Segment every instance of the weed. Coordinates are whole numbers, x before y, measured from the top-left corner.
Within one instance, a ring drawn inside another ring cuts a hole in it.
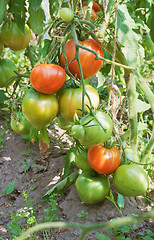
[[[84,219],[82,220],[88,219],[88,212],[85,212],[83,209],[79,215],[78,213],[78,217]]]

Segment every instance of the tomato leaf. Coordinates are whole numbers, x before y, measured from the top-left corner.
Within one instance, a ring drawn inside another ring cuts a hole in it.
[[[33,10],[37,10],[40,6],[42,2],[42,0],[29,0],[29,2],[31,6],[33,9]]]
[[[124,208],[125,200],[123,196],[123,194],[122,196],[119,192],[118,194],[117,203],[120,208]]]
[[[13,0],[15,1],[11,1],[10,7],[12,15],[13,13],[14,20],[17,25],[22,32],[24,32],[24,28],[26,15],[25,0]]]
[[[74,183],[78,174],[78,172],[79,171],[75,172],[72,173],[61,181],[59,182],[55,185],[49,190],[47,192],[43,197],[42,200],[47,200],[51,194],[55,193],[58,194],[62,194],[66,188],[67,188],[72,184]]]
[[[64,167],[62,173],[62,177],[63,179],[68,176],[72,163],[75,162],[75,147],[73,147],[68,150],[66,155],[64,159],[65,161]]]
[[[149,106],[151,105],[139,99],[136,99],[136,106],[137,112],[142,112],[142,113],[150,109],[151,106]]]
[[[7,0],[1,0],[0,3],[0,24],[2,24],[3,20],[6,15],[7,9],[6,11],[6,6],[9,1]]]
[[[128,63],[128,65],[135,66],[135,67],[137,66],[138,54],[139,46],[138,41],[140,38],[138,34],[133,31],[133,29],[137,28],[137,26],[134,21],[131,17],[128,11],[126,4],[123,4],[119,6],[117,20],[117,34],[119,43],[121,44],[121,48],[125,56]],[[130,50],[131,48],[131,52]]]
[[[38,60],[38,56],[37,55],[35,46],[28,46],[26,49],[25,54],[29,59],[31,63],[31,64],[33,68]]]
[[[61,1],[57,0],[52,1],[54,0],[49,0],[49,9],[51,18],[53,19],[57,16],[59,9]]]
[[[37,10],[34,10],[30,5],[28,11],[30,15],[28,21],[28,23],[33,32],[37,35],[41,34],[43,32],[43,28],[45,24],[44,22],[46,19],[44,11],[40,6]]]

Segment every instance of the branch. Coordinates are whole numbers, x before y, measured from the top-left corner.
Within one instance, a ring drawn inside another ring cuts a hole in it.
[[[40,230],[46,229],[57,228],[68,228],[79,229],[81,230],[81,234],[78,240],[84,240],[86,236],[89,232],[94,231],[100,229],[109,229],[125,225],[129,224],[138,223],[143,221],[154,220],[154,209],[153,211],[140,214],[136,216],[130,216],[113,219],[110,221],[93,224],[88,225],[76,223],[57,222],[50,222],[39,224],[36,225],[30,228],[21,234],[16,240],[23,240],[25,239],[27,235],[32,234]]]

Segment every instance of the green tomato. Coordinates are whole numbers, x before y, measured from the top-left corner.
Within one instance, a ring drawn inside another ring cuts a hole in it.
[[[30,89],[24,97],[22,103],[22,110],[23,114],[27,120],[31,123],[33,127],[39,130],[47,126],[56,116],[58,112],[58,102],[56,96],[53,94],[43,94],[36,91],[32,89],[31,91]]]
[[[84,128],[84,136],[80,138],[79,139],[80,144],[85,145],[83,146],[89,147],[95,144],[96,144],[107,141],[111,136],[112,134],[113,127],[113,123],[109,115],[100,110],[96,110],[95,113],[96,119],[92,116],[88,116],[84,118],[81,120],[81,124]],[[103,127],[103,128],[99,125],[101,124]],[[75,134],[74,137],[76,137]]]
[[[64,21],[68,22],[72,21],[73,17],[74,19],[74,14],[72,10],[68,8],[64,7],[66,8],[62,8],[59,13],[60,18]]]
[[[12,84],[13,80],[10,79],[15,76],[16,76],[15,72],[13,71],[17,71],[16,65],[10,60],[8,59],[0,59],[0,88],[7,87],[11,84]]]
[[[84,171],[91,171],[92,169],[89,164],[87,157],[87,152],[81,149],[77,149],[75,153],[75,163],[78,168]]]
[[[3,26],[1,32],[1,37],[3,42],[5,46],[10,48],[11,50],[15,51],[19,51],[25,49],[28,45],[31,39],[31,32],[30,28],[26,25],[25,24],[24,31],[23,33],[21,30],[20,30],[15,22],[11,22],[11,24],[9,24],[6,22]]]
[[[110,189],[110,182],[107,176],[103,175],[95,176],[90,176],[92,175],[88,172],[83,172],[83,173],[79,175],[75,183],[76,189],[81,201],[87,204],[94,204],[103,201],[108,194]]]
[[[11,127],[14,132],[21,135],[25,135],[29,133],[29,130],[31,125],[27,120],[22,113],[23,112],[14,112],[16,113],[12,113],[11,116]]]
[[[70,134],[71,136],[75,136],[78,140],[79,139],[84,136],[85,133],[84,128],[82,125],[73,125],[71,129]]]
[[[113,181],[114,185],[118,192],[124,196],[133,197],[134,197],[145,194],[149,186],[149,183],[148,176],[145,172],[139,165],[132,163],[133,164],[126,165],[122,165],[119,167],[117,169],[114,174]]]

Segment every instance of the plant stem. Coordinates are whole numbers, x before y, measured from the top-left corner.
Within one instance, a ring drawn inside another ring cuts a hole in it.
[[[140,214],[136,216],[131,216],[123,217],[116,219],[112,219],[112,221],[110,221],[98,223],[88,225],[76,223],[56,222],[50,222],[38,224],[30,228],[21,234],[16,240],[23,240],[25,239],[27,235],[32,234],[40,230],[46,229],[57,228],[71,228],[80,229],[82,232],[78,240],[84,240],[86,235],[90,232],[93,231],[100,229],[109,229],[125,225],[134,223],[138,223],[144,221],[151,220],[149,219],[154,220],[154,209],[153,211]]]
[[[84,113],[84,99],[86,92],[84,81],[83,71],[82,70],[80,61],[79,56],[79,49],[80,45],[78,41],[77,35],[73,24],[72,26],[72,31],[74,42],[76,48],[75,59],[77,60],[79,68],[81,80],[82,86],[82,116]]]
[[[130,75],[130,78],[128,86],[128,107],[129,113],[128,115],[129,119],[130,135],[130,144],[132,148],[136,151],[137,151],[137,118],[136,101],[136,82],[134,78],[134,76]]]

